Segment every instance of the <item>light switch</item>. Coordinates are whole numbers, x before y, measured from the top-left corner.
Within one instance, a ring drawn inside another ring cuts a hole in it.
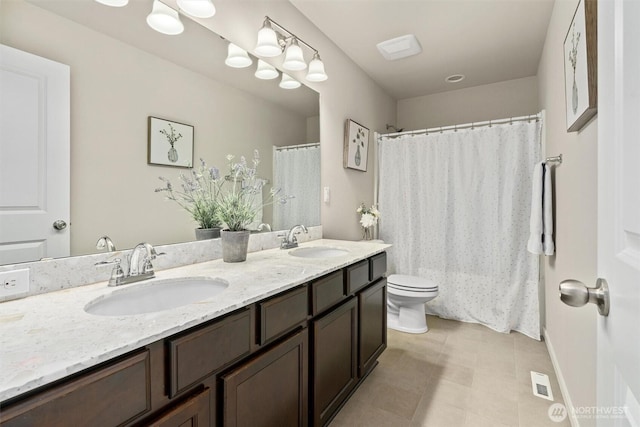
[[[324,187],[324,201],[325,203],[329,203],[330,201],[330,187],[326,186],[328,187]]]

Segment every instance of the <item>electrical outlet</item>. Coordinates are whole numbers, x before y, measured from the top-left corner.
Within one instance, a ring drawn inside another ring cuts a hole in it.
[[[20,270],[16,270],[0,272],[0,298],[4,299],[8,297],[16,298],[28,295],[29,289],[29,269],[22,269]]]

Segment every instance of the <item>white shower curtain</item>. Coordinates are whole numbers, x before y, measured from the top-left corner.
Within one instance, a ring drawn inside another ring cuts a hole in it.
[[[405,135],[395,138],[382,137],[379,144],[379,184],[380,238],[394,245],[389,252],[389,272],[425,277],[439,284],[439,296],[427,304],[427,312],[445,318],[483,324],[499,332],[518,331],[539,340],[538,257],[527,252],[533,166],[540,158],[540,122],[533,121],[419,135]]]
[[[297,224],[308,226],[320,225],[320,144],[311,144],[294,148],[281,147],[283,148],[274,147],[274,188],[280,188],[284,194],[296,196],[285,204],[274,206],[273,230],[287,229]]]

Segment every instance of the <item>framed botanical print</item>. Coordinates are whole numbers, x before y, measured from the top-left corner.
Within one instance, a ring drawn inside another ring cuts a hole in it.
[[[565,95],[566,105],[566,118],[567,128],[569,132],[579,131],[597,112],[597,0],[580,0],[564,42]]]
[[[193,166],[194,127],[189,125],[150,116],[148,120],[148,164],[189,168]]]
[[[343,167],[354,169],[366,172],[367,166],[369,139],[369,129],[350,119],[347,119],[345,127],[344,153],[343,158]]]

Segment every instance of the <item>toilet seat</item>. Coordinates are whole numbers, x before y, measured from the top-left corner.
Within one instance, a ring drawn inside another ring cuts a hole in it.
[[[415,296],[427,296],[438,293],[438,285],[427,279],[414,276],[393,274],[387,278],[387,291],[392,294],[400,296],[410,297]]]

